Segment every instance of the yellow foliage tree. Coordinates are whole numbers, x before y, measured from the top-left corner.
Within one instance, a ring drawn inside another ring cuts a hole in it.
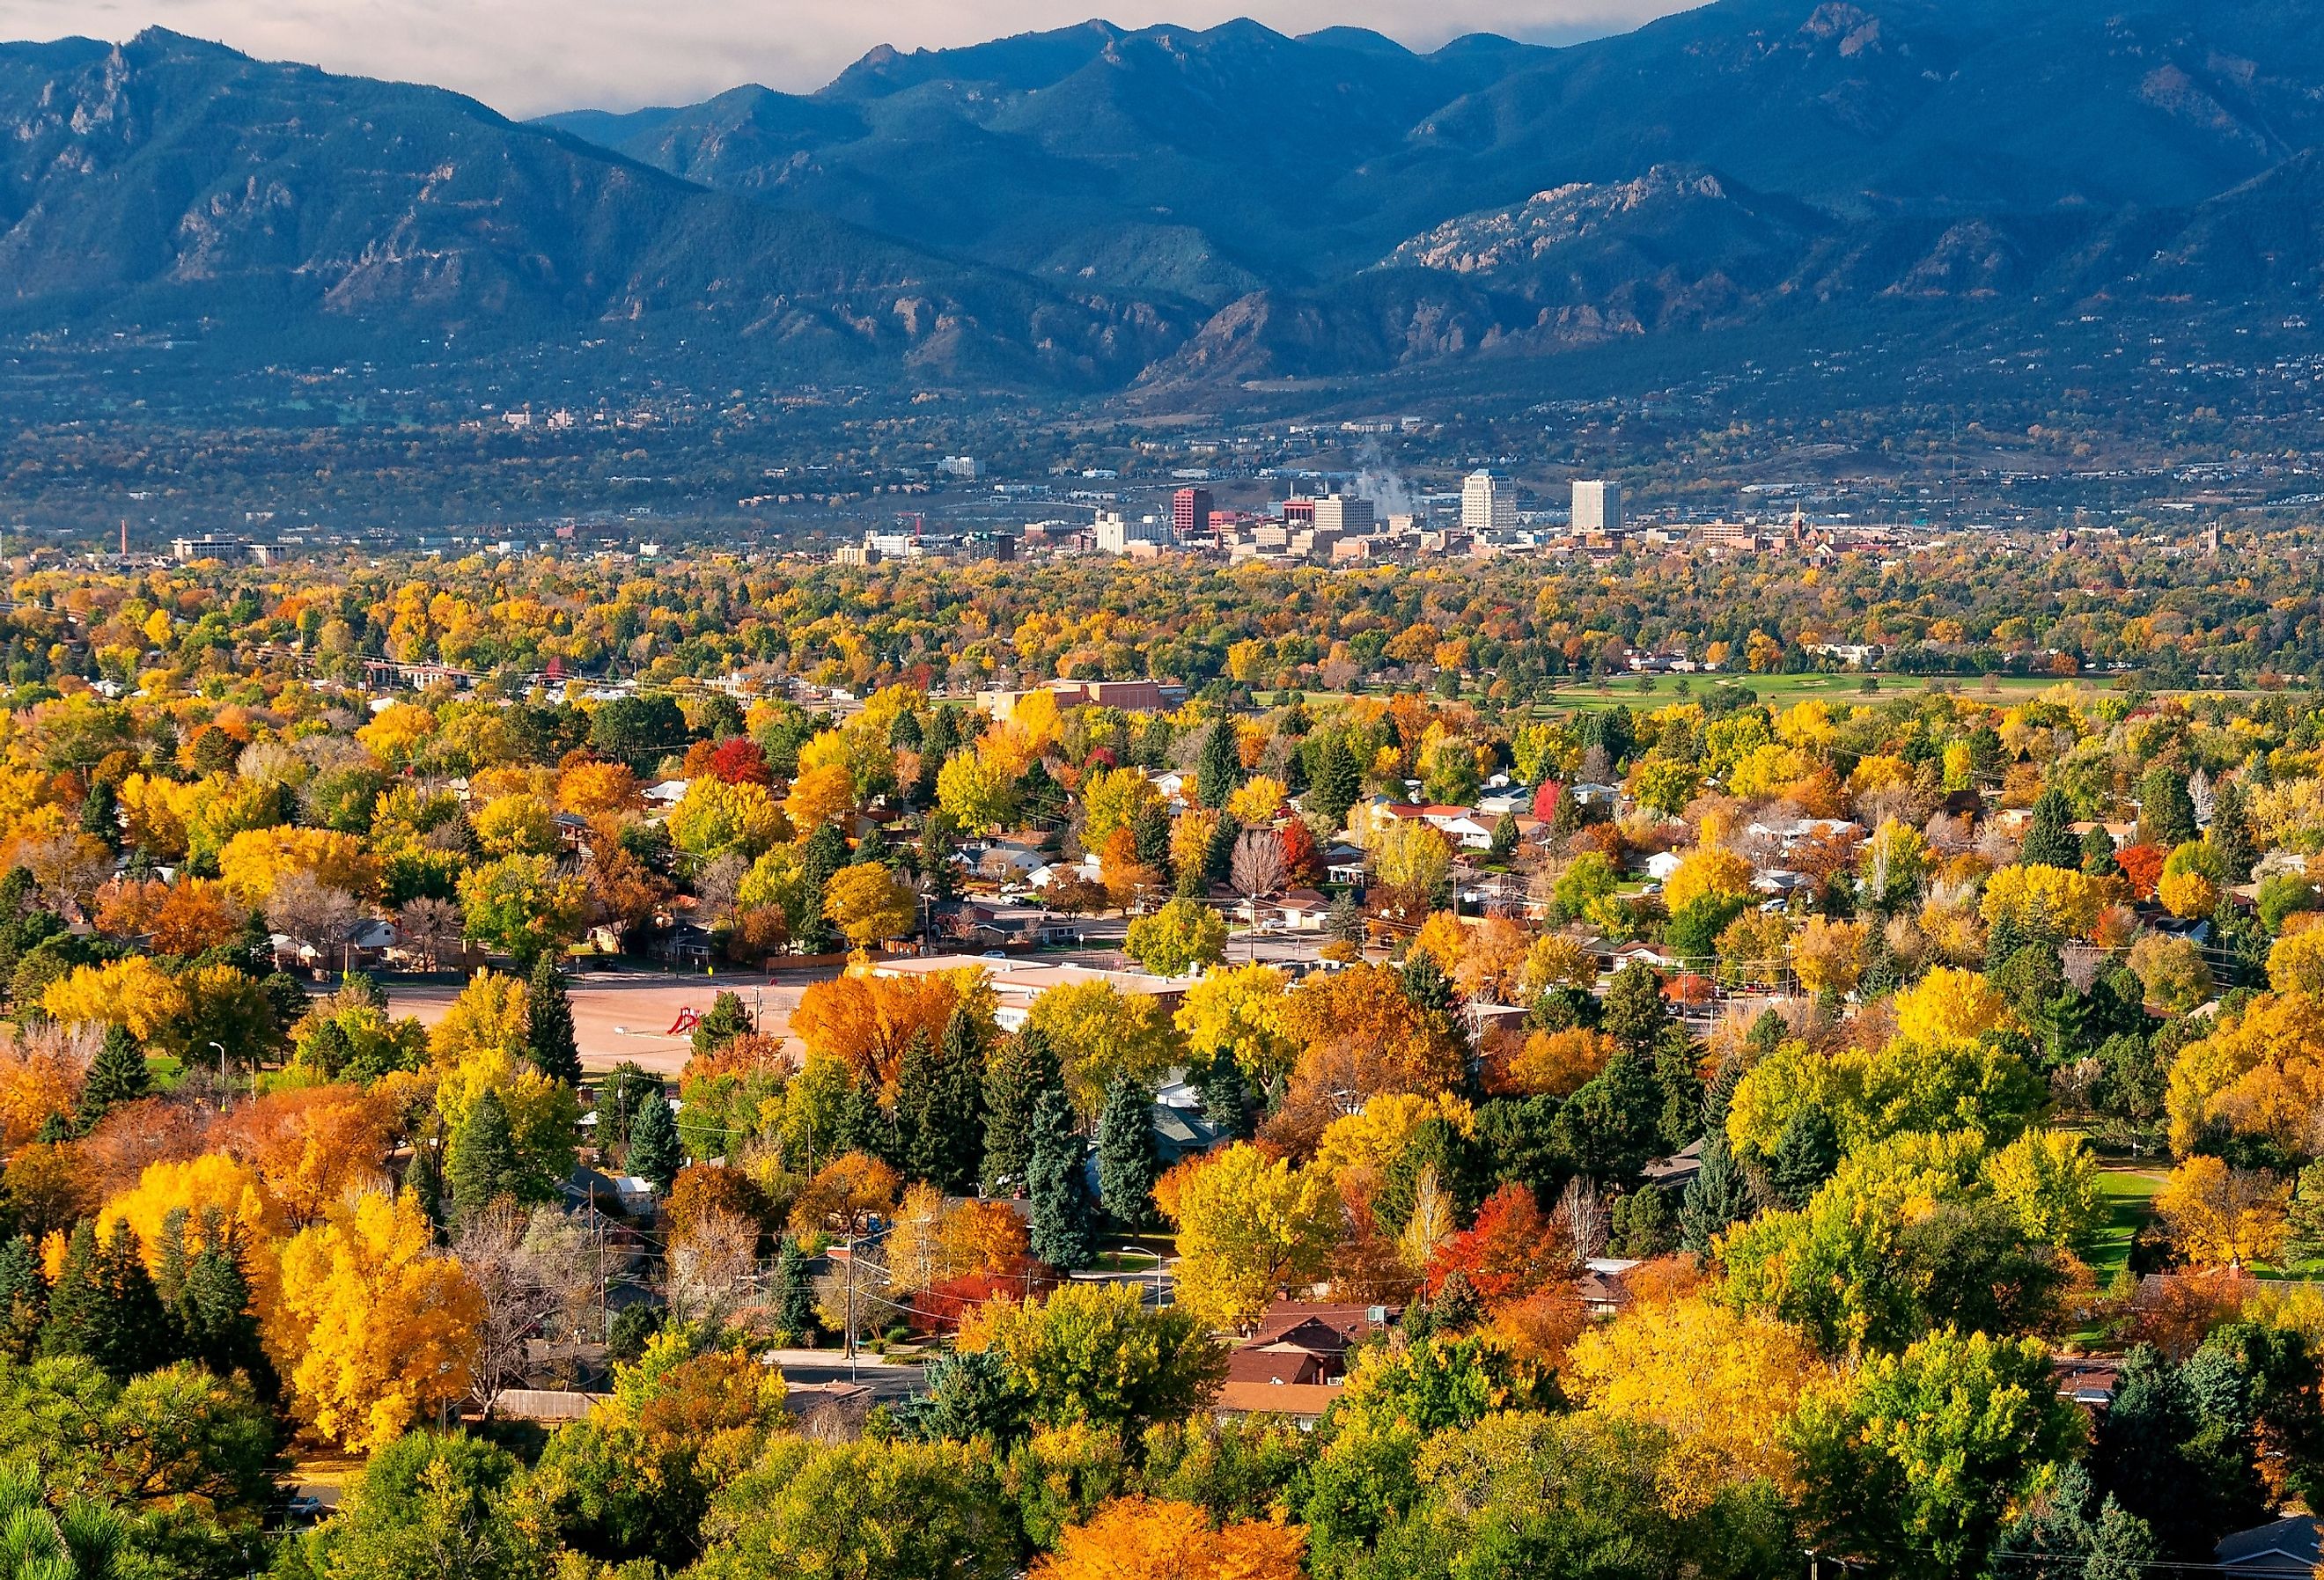
[[[2280,993],[2299,993],[2324,1003],[2324,926],[2311,926],[2279,938],[2270,948],[2267,964],[2270,984]]]
[[[1289,978],[1278,968],[1259,964],[1213,969],[1188,988],[1174,1015],[1175,1024],[1196,1056],[1212,1057],[1227,1051],[1256,1086],[1263,1089],[1269,1080],[1287,1073],[1299,1047],[1286,1029],[1283,1018],[1290,986]]]
[[[81,966],[47,986],[41,1005],[55,1020],[71,1025],[124,1025],[141,1043],[168,1045],[188,1010],[188,1002],[181,985],[144,956],[133,956],[93,966]]]
[[[784,803],[783,811],[795,830],[811,831],[844,814],[854,806],[857,793],[853,777],[844,763],[830,763],[810,768],[805,767],[794,781]]]
[[[1741,1312],[1711,1299],[1694,1297],[1631,1309],[1615,1322],[1585,1331],[1573,1344],[1565,1369],[1590,1410],[1659,1428],[1672,1438],[1656,1477],[1668,1511],[1681,1519],[1701,1512],[1726,1489],[1761,1477],[1790,1494],[1799,1490],[1799,1469],[1786,1440],[1786,1427],[1801,1401],[1831,1375],[1803,1335],[1775,1318]]]
[[[1904,1039],[1928,1044],[1969,1042],[2008,1021],[2008,1003],[1978,972],[1941,966],[1928,972],[1919,982],[1897,994],[1894,1004],[1897,1032]]]
[[[1532,940],[1519,979],[1520,992],[1529,1000],[1554,987],[1591,988],[1600,975],[1599,961],[1587,947],[1577,940],[1560,934],[1547,934]]]
[[[517,855],[548,855],[555,852],[558,843],[552,808],[542,798],[522,792],[501,796],[484,808],[475,818],[476,837],[486,854],[493,856]]]
[[[2174,1169],[2154,1198],[2154,1207],[2180,1250],[2191,1262],[2203,1267],[2242,1267],[2253,1261],[2273,1261],[2280,1255],[2286,1233],[2286,1211],[2292,1188],[2289,1182],[2276,1182],[2258,1174],[2231,1169],[2221,1160],[2209,1154],[2197,1154]]]
[[[1791,942],[1792,960],[1803,988],[1810,993],[1831,993],[1843,995],[1854,990],[1861,975],[1868,929],[1863,922],[1836,921],[1821,915],[1812,917]]]
[[[1431,1118],[1443,1118],[1464,1136],[1474,1134],[1474,1113],[1468,1102],[1450,1095],[1388,1094],[1371,1099],[1360,1112],[1344,1115],[1324,1127],[1312,1168],[1327,1179],[1354,1169],[1385,1169],[1402,1157],[1418,1126]]]
[[[1213,1326],[1246,1326],[1264,1312],[1278,1287],[1309,1281],[1318,1273],[1335,1226],[1320,1178],[1240,1141],[1207,1159],[1158,1200],[1177,1224],[1178,1300]]]
[[[586,818],[642,811],[644,805],[642,790],[632,770],[626,763],[589,761],[573,763],[559,773],[557,788],[557,809]]]
[[[484,1050],[493,1050],[512,1058],[521,1056],[529,1045],[526,983],[517,977],[487,970],[479,972],[455,999],[428,1037],[431,1059],[447,1067]]]
[[[356,1451],[383,1447],[434,1409],[466,1393],[484,1307],[481,1294],[457,1261],[436,1252],[428,1218],[411,1197],[374,1193],[343,1201],[282,1247],[277,1309],[268,1345],[285,1368],[296,1412],[320,1434]]]
[[[2089,936],[2111,897],[2108,885],[2079,871],[2036,864],[2006,866],[1989,876],[1980,903],[1980,914],[1990,926],[2008,918],[2019,925],[2037,929],[2054,927],[2077,938]]]
[[[867,861],[842,868],[826,882],[823,911],[856,949],[866,950],[875,942],[910,934],[918,917],[918,896],[887,864]]]
[[[219,879],[238,901],[252,907],[264,904],[282,877],[294,871],[307,871],[323,884],[355,894],[368,893],[376,883],[377,866],[355,836],[326,829],[277,827],[245,830],[228,839],[219,855]]]
[[[2257,994],[2236,1012],[2222,1015],[2209,1035],[2185,1045],[2172,1064],[2165,1094],[2172,1146],[2181,1154],[2193,1150],[2215,1127],[2240,1135],[2263,1137],[2294,1153],[2312,1153],[2324,1115],[2324,1000],[2296,991]]]
[[[1246,828],[1270,823],[1286,804],[1287,793],[1283,781],[1263,775],[1253,777],[1230,795],[1226,806],[1227,813]]]
[[[272,1259],[284,1226],[281,1214],[254,1167],[225,1154],[211,1151],[189,1160],[158,1161],[146,1166],[134,1187],[110,1199],[97,1216],[102,1224],[125,1223],[137,1237],[149,1270],[158,1275],[162,1269],[168,1217],[174,1209],[187,1213],[185,1233],[189,1250],[202,1245],[206,1216],[214,1209],[244,1257],[245,1270],[262,1301],[271,1292]]]
[[[1684,856],[1664,885],[1664,903],[1674,914],[1699,899],[1748,895],[1754,873],[1748,860],[1720,845],[1700,845]]]

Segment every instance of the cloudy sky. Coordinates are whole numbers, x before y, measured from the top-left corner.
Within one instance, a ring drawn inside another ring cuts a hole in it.
[[[1096,0],[678,0],[641,4],[639,0],[0,0],[0,38],[43,40],[72,34],[123,39],[151,24],[220,41],[256,55],[312,62],[334,70],[431,82],[469,93],[513,115],[583,106],[618,108],[693,100],[747,80],[796,91],[816,88],[872,46],[941,47],[1082,21],[1096,13],[1126,25],[1158,21],[1204,26],[1243,14],[1290,32],[1341,23],[1371,26],[1418,49],[1483,30],[1551,43],[1618,31],[1693,0],[1200,0],[1157,14],[1103,9]]]

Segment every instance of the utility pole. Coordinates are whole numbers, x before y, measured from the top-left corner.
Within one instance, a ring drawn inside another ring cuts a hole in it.
[[[845,1340],[851,1383],[857,1381],[854,1294],[856,1239],[851,1229],[847,1248],[847,1268],[845,1309]]]
[[[211,1041],[208,1045],[217,1049],[219,1055],[220,1087],[220,1113],[226,1113],[230,1106],[231,1088],[227,1067],[227,1055],[225,1047],[220,1042]]]

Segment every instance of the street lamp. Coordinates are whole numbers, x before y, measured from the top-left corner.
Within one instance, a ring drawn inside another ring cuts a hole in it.
[[[230,1102],[230,1083],[228,1077],[226,1051],[222,1043],[213,1040],[208,1044],[218,1051],[220,1074],[220,1113],[227,1112]]]

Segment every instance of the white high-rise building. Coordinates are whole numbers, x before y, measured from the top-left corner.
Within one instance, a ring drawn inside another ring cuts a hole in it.
[[[1099,510],[1094,523],[1095,546],[1101,551],[1111,554],[1127,554],[1132,543],[1169,544],[1172,541],[1172,526],[1169,519],[1149,514],[1132,519],[1117,511]]]
[[[1514,487],[1508,480],[1499,478],[1488,469],[1480,468],[1464,478],[1462,494],[1462,529],[1473,536],[1489,532],[1514,531],[1517,523],[1517,504]]]
[[[1623,513],[1621,489],[1618,482],[1600,480],[1576,480],[1572,486],[1572,528],[1575,533],[1599,533],[1616,537],[1623,531]]]

